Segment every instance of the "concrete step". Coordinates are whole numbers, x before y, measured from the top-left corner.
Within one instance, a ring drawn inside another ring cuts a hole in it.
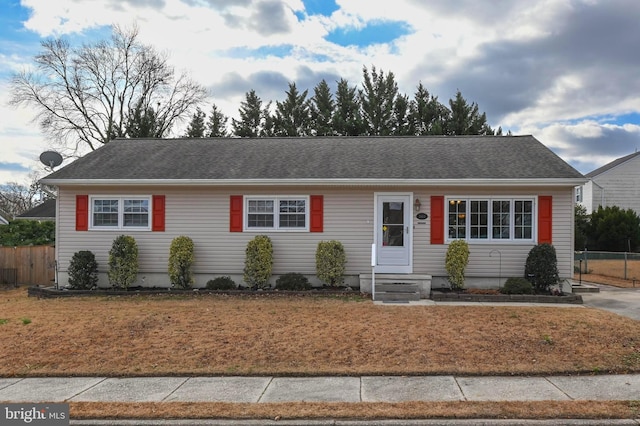
[[[420,296],[419,292],[413,293],[405,293],[383,292],[377,292],[376,290],[375,299],[377,301],[397,301],[395,302],[402,301],[420,301]]]
[[[419,292],[419,285],[412,283],[381,283],[383,284],[376,283],[375,287],[376,293],[383,292],[409,293]]]
[[[390,283],[376,284],[375,289],[375,300],[380,301],[415,301],[420,300],[420,288],[418,284],[412,283]]]
[[[572,289],[572,293],[596,293],[600,292],[600,288],[596,286],[588,284],[572,284],[571,289]]]
[[[385,290],[385,285],[396,286],[399,284],[416,286],[416,290],[421,298],[429,298],[431,290],[431,275],[417,274],[391,274],[375,273],[375,279],[376,301],[378,293]],[[360,274],[360,291],[366,293],[371,293],[372,279],[372,274]],[[401,287],[396,287],[391,290],[401,291]]]

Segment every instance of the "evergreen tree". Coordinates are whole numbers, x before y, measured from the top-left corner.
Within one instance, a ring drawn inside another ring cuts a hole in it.
[[[185,137],[190,138],[201,138],[205,136],[205,122],[206,114],[198,107],[193,115],[191,120],[186,130]]]
[[[206,133],[207,137],[227,137],[228,135],[227,127],[228,117],[221,112],[214,103],[209,118],[206,124]]]
[[[314,88],[314,95],[311,99],[311,107],[312,132],[317,136],[330,136],[334,134],[334,131],[332,127],[333,112],[335,105],[329,86],[324,79]]]
[[[356,88],[349,86],[347,80],[341,79],[337,85],[335,107],[332,121],[334,133],[340,136],[354,136],[361,135],[364,127],[360,113],[360,106]]]
[[[299,93],[295,83],[289,83],[289,90],[286,92],[287,96],[283,102],[276,102],[276,109],[274,119],[274,134],[278,136],[308,136],[311,131],[311,126],[310,103],[307,98],[308,90]]]
[[[635,251],[640,245],[640,217],[631,209],[624,210],[616,206],[611,206],[604,208],[601,205],[597,210],[592,213],[590,219],[587,245],[590,250],[613,251],[621,252],[628,251]]]
[[[443,135],[446,124],[449,114],[448,108],[440,103],[437,97],[431,95],[421,82],[420,82],[414,95],[414,99],[410,105],[410,118],[415,134],[420,135]]]
[[[408,96],[399,94],[396,98],[393,113],[393,121],[392,134],[398,136],[405,136],[414,134],[413,124],[410,118],[410,104]]]
[[[470,104],[464,99],[460,91],[458,90],[455,98],[449,101],[451,113],[447,128],[447,134],[454,135],[482,135],[493,134],[493,130],[488,126],[485,112],[480,115],[478,105],[474,102]]]
[[[382,70],[378,73],[375,67],[372,68],[370,73],[366,67],[363,67],[363,90],[360,91],[360,97],[363,120],[365,124],[367,134],[372,135],[388,135],[393,132],[394,108],[398,90],[393,73],[389,72],[386,76]]]
[[[241,102],[241,106],[239,110],[240,120],[232,119],[233,135],[240,137],[256,137],[260,136],[264,129],[262,101],[253,89],[245,94],[245,100]]]
[[[163,131],[165,128],[160,119],[153,108],[143,106],[142,101],[139,101],[134,109],[130,110],[126,118],[124,126],[124,134],[118,134],[116,131],[116,136],[122,136],[130,138],[161,138],[164,136]]]
[[[575,205],[574,210],[574,250],[584,250],[587,245],[587,236],[589,228],[589,216],[585,207],[580,205]]]
[[[272,102],[270,101],[264,108],[261,112],[262,128],[260,129],[259,136],[264,137],[271,137],[275,136],[275,116],[271,112],[271,106]]]

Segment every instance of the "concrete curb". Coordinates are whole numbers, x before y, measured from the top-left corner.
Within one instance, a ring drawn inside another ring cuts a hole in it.
[[[72,420],[69,425],[78,426],[218,426],[346,426],[474,426],[636,426],[640,425],[640,419],[600,419],[596,420],[580,419],[558,419],[536,420],[502,419],[461,419],[387,420],[368,420],[364,421],[352,420],[239,420],[190,420],[185,420]]]

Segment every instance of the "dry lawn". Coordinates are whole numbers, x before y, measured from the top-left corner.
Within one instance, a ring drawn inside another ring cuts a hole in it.
[[[578,419],[631,419],[640,417],[640,401],[537,401],[535,402],[416,402],[394,403],[284,403],[261,404],[201,403],[100,403],[80,402],[70,403],[70,415],[74,420],[98,418],[155,419],[179,418],[198,419],[269,419],[287,420],[310,419],[355,419],[364,420],[387,419],[430,419],[445,418],[468,419]]]
[[[640,371],[640,322],[595,309],[577,308],[474,307],[464,306],[379,306],[361,298],[291,297],[240,297],[216,296],[44,299],[27,298],[25,288],[0,292],[0,377],[62,375],[140,376],[149,375],[266,375],[449,374],[470,375],[497,374],[520,375]],[[637,418],[640,414],[640,401],[544,401],[540,402],[442,402],[238,404],[216,403],[70,403],[72,419],[110,418],[149,419],[185,418],[190,419],[332,419],[511,418],[533,419],[578,418]]]
[[[384,375],[439,374],[475,375],[494,374],[520,375],[607,372],[640,372],[640,322],[600,310],[584,308],[562,308],[439,306],[380,306],[360,298],[213,296],[118,297],[54,299],[27,298],[25,288],[0,292],[0,376],[94,375],[115,376],[172,375]]]

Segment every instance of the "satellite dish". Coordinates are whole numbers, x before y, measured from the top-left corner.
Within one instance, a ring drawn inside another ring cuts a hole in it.
[[[53,171],[53,168],[58,166],[62,163],[63,159],[61,155],[57,152],[53,151],[45,151],[39,156],[40,160],[45,166],[50,167]]]

